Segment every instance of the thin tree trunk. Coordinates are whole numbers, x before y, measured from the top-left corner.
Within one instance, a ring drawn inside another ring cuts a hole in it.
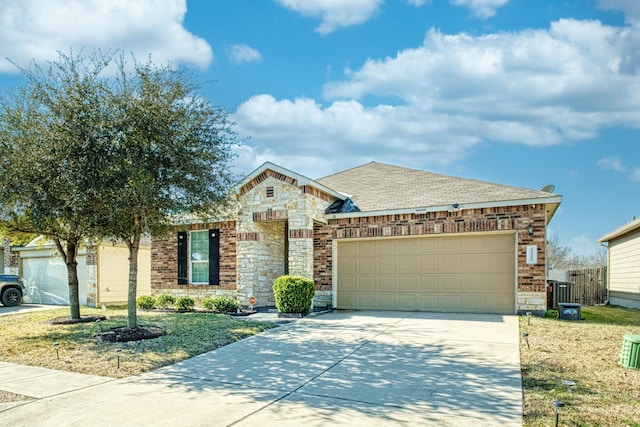
[[[69,292],[70,318],[76,320],[80,320],[79,288],[79,281],[77,271],[77,256],[78,244],[77,239],[70,239],[66,241],[66,252],[59,238],[55,238],[54,241],[59,253],[64,260],[67,268]]]
[[[128,309],[127,324],[128,328],[133,328],[137,327],[137,307],[136,305],[137,289],[138,255],[141,236],[139,217],[136,214],[135,221],[135,229],[132,241],[127,239],[127,244],[129,248],[129,274],[128,297]]]

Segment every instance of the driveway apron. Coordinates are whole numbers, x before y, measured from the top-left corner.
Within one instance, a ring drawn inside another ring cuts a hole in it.
[[[516,316],[435,313],[364,312],[337,311],[319,316],[298,320],[216,350],[146,374],[91,386],[23,404],[0,414],[3,424],[18,426],[100,425],[129,426],[157,425],[188,426],[352,425],[372,426],[395,425],[453,425],[520,426],[522,418],[522,387],[520,374],[518,320]]]

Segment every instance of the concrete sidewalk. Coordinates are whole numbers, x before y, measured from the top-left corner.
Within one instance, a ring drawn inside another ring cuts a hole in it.
[[[516,316],[378,312],[335,312],[295,321],[216,350],[146,374],[118,380],[4,364],[0,364],[0,389],[39,398],[32,401],[0,408],[0,419],[4,425],[29,426],[91,425],[96,426],[157,426],[302,425],[455,425],[520,426],[522,418],[522,391],[520,374],[518,320]]]

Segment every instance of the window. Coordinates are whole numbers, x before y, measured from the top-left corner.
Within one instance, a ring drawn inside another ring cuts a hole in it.
[[[220,285],[220,230],[216,229],[211,230],[206,230],[189,232],[183,231],[178,233],[177,239],[178,247],[178,284],[199,284]]]
[[[209,247],[208,230],[190,232],[190,251],[191,283],[209,283]]]

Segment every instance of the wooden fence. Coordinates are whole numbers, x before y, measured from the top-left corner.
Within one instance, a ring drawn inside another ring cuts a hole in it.
[[[573,295],[575,302],[585,306],[591,306],[604,303],[607,298],[607,272],[606,267],[602,267],[576,270],[569,270],[569,281],[573,283]]]

